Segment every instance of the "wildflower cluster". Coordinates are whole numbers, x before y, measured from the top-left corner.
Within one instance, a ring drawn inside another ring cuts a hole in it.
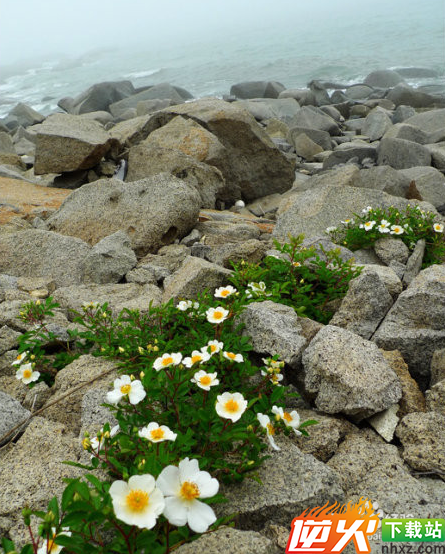
[[[120,362],[121,373],[103,399],[119,423],[113,427],[106,423],[95,436],[85,435],[81,444],[88,454],[89,465],[69,462],[89,471],[83,478],[69,480],[60,502],[54,497],[46,512],[24,510],[25,524],[33,513],[42,519],[38,537],[32,535],[32,543],[24,554],[59,551],[63,547],[74,553],[129,552],[169,553],[174,546],[229,520],[218,517],[211,505],[223,500],[219,492],[220,483],[242,480],[247,472],[258,467],[266,456],[265,437],[276,450],[275,436],[278,432],[307,434],[305,427],[314,421],[301,422],[296,411],[286,412],[286,399],[292,395],[283,384],[284,363],[275,356],[263,359],[264,366],[256,367],[249,359],[250,343],[233,321],[242,310],[250,293],[252,301],[268,294],[265,285],[252,281],[243,293],[231,285],[219,288],[193,301],[186,300],[150,308],[145,315],[136,310],[125,310],[115,319],[106,304],[87,303],[74,319],[80,328],[71,335],[70,351],[111,358]],[[30,360],[30,351],[22,354],[18,363]],[[5,550],[13,550],[13,544],[4,538]],[[101,469],[102,481],[94,472]]]
[[[369,206],[363,209],[361,214],[354,214],[354,219],[347,219],[341,222],[341,227],[328,227],[325,232],[337,243],[345,246],[352,250],[371,247],[376,241],[386,236],[393,236],[402,240],[412,251],[418,240],[422,239],[426,240],[426,247],[423,268],[436,263],[443,263],[445,256],[444,225],[436,221],[433,213],[423,211],[419,206],[408,205],[403,211],[392,206],[387,209],[373,208]]]
[[[346,294],[350,280],[359,275],[361,269],[353,266],[353,260],[342,261],[339,249],[326,251],[322,248],[318,251],[314,246],[308,247],[303,246],[303,234],[296,237],[289,237],[289,242],[283,245],[275,241],[276,255],[267,256],[260,264],[247,264],[242,262],[234,266],[232,282],[239,290],[246,288],[245,296],[247,301],[259,301],[270,300],[292,306],[299,315],[309,317],[323,323],[328,323],[334,313],[329,308],[329,303],[337,298],[341,298]]]

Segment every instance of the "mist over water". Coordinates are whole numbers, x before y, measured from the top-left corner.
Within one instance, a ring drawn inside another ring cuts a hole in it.
[[[45,2],[40,13],[26,11],[27,0],[20,2],[23,32],[7,33],[13,8],[4,2],[0,34],[0,115],[6,115],[18,101],[24,102],[45,113],[55,110],[58,99],[67,96],[74,96],[95,83],[102,81],[128,79],[137,87],[167,82],[187,88],[195,97],[228,94],[232,83],[248,80],[278,80],[289,88],[306,86],[311,79],[329,80],[344,84],[361,81],[373,69],[415,66],[434,68],[440,73],[441,78],[412,84],[445,83],[445,2],[441,0],[422,2],[411,0],[312,0],[238,1],[168,0],[160,7],[151,1],[129,0],[125,3],[97,0],[88,8],[88,2]]]

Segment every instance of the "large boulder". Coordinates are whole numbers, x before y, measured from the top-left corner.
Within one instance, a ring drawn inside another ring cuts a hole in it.
[[[294,117],[292,123],[291,127],[301,127],[324,131],[328,132],[331,135],[340,135],[340,130],[337,122],[332,118],[319,109],[307,106],[303,106]]]
[[[410,180],[401,173],[390,166],[382,165],[360,170],[359,178],[354,186],[379,190],[380,190],[394,196],[399,196],[405,199],[409,189]]]
[[[250,112],[256,120],[261,121],[272,119],[276,119],[289,124],[300,108],[299,104],[295,99],[289,98],[256,98],[249,100],[239,100],[234,103]]]
[[[135,89],[130,81],[118,81],[114,82],[106,82],[98,83],[89,88],[74,98],[66,98],[59,101],[58,105],[67,112],[75,115],[80,114],[98,111],[108,111],[110,104],[114,103],[135,93]]]
[[[109,108],[112,114],[116,117],[121,117],[128,108],[137,108],[139,102],[149,100],[169,100],[174,104],[179,104],[194,97],[187,91],[178,87],[173,86],[167,83],[161,83],[161,84],[150,87],[115,103],[111,104]]]
[[[375,344],[349,331],[329,324],[319,331],[303,354],[304,380],[304,393],[315,402],[315,406],[322,411],[331,414],[341,413],[359,420],[384,410],[397,402],[401,397],[401,386],[398,378]]]
[[[84,305],[92,302],[96,302],[100,305],[107,303],[110,310],[117,316],[124,308],[139,310],[142,313],[148,312],[151,304],[155,307],[161,303],[161,292],[154,284],[139,285],[135,283],[125,283],[123,284],[93,284],[61,287],[56,290],[53,295],[55,301],[59,303],[62,309],[67,311],[68,317],[73,318],[73,311],[81,313]]]
[[[360,141],[351,141],[353,142],[348,142],[338,145],[332,153],[323,160],[323,169],[326,170],[340,164],[352,163],[354,161],[361,163],[366,159],[376,160],[377,156],[377,150],[373,145]]]
[[[392,204],[402,210],[409,204],[407,200],[393,196],[377,190],[361,188],[346,185],[324,184],[307,190],[288,199],[284,199],[280,206],[276,225],[272,234],[277,238],[286,240],[289,233],[295,236],[303,232],[308,237],[323,234],[328,227],[340,225],[341,221],[351,217],[353,213],[359,213],[368,205],[381,208],[389,208]],[[325,206],[329,206],[328,211]]]
[[[82,268],[82,279],[85,283],[89,282],[102,284],[109,283],[118,283],[126,273],[130,271],[137,263],[137,259],[135,254],[130,245],[130,239],[122,230],[117,232],[104,238],[93,247],[85,258]]]
[[[27,105],[22,103],[18,103],[11,111],[10,114],[16,117],[20,126],[26,128],[26,127],[40,123],[46,118],[41,114]]]
[[[101,124],[96,121],[65,114],[54,114],[46,119],[41,125],[34,126],[33,130],[37,132],[34,173],[37,175],[47,173],[58,173],[91,168],[99,163],[102,158],[110,149],[113,143],[109,135],[103,128]]]
[[[89,255],[90,248],[83,240],[49,231],[33,229],[17,232],[0,234],[0,273],[5,273],[19,277],[51,277],[57,286],[66,286],[80,283],[82,278],[82,265],[85,258]]]
[[[249,81],[245,82],[241,82],[231,86],[230,95],[232,95],[242,99],[263,98],[278,98],[279,94],[286,89],[281,83],[274,81]]]
[[[252,479],[246,479],[241,483],[225,486],[221,491],[229,502],[217,506],[218,516],[237,513],[237,527],[244,529],[261,530],[269,521],[289,528],[293,518],[308,508],[322,506],[326,503],[332,504],[335,500],[342,503],[344,499],[343,491],[339,484],[340,479],[338,475],[324,464],[308,454],[304,454],[292,443],[287,441],[281,452],[275,452],[258,470],[258,480]]]
[[[396,169],[404,169],[419,166],[427,166],[431,164],[431,155],[427,148],[414,142],[398,138],[383,138],[380,143],[378,150],[378,157],[377,161],[378,165],[388,165]]]
[[[128,172],[125,181],[130,182],[153,176],[163,172],[168,172],[193,186],[198,192],[201,198],[200,207],[214,209],[217,201],[233,201],[237,199],[237,195],[232,195],[220,171],[215,167],[199,161],[193,157],[176,149],[153,145],[144,142],[131,148],[128,157]]]
[[[410,181],[414,180],[417,189],[420,194],[422,199],[430,203],[436,207],[442,206],[445,202],[445,177],[437,168],[421,166],[419,167],[412,167],[408,169],[401,170],[400,173]]]
[[[384,138],[397,138],[406,140],[418,143],[424,145],[429,142],[429,135],[414,125],[410,125],[406,123],[397,123],[387,130],[384,135]]]
[[[269,301],[250,303],[237,319],[236,324],[243,323],[242,334],[249,337],[254,351],[265,356],[273,356],[278,354],[280,359],[284,361],[294,369],[300,369],[302,353],[308,342],[303,326],[307,321],[297,315],[291,307]]]
[[[405,120],[405,123],[419,128],[430,136],[430,143],[436,143],[445,140],[445,108],[432,110],[419,113]]]
[[[400,83],[387,93],[386,98],[392,101],[396,106],[403,105],[408,105],[414,108],[423,108],[431,106],[435,101],[435,97],[429,94],[411,87],[404,83]]]
[[[366,339],[370,339],[380,323],[383,319],[393,304],[392,296],[388,291],[386,285],[377,272],[367,271],[351,281],[346,295],[343,299],[339,309],[335,313],[330,323],[348,330]]]
[[[380,88],[390,88],[395,86],[404,81],[403,77],[395,71],[391,70],[376,70],[367,75],[364,81],[365,84],[373,87]]]
[[[200,199],[198,192],[185,182],[167,174],[160,174],[132,183],[125,183],[117,179],[103,180],[85,185],[71,194],[62,205],[47,221],[49,228],[65,234],[78,237],[93,245],[103,238],[120,230],[125,231],[130,238],[132,247],[139,256],[156,251],[161,247],[187,235],[195,225],[199,213]]]
[[[365,121],[362,127],[362,133],[367,136],[368,136],[371,141],[379,140],[392,126],[392,122],[387,111],[380,107],[376,107],[366,116]]]
[[[419,273],[406,290],[400,295],[375,334],[374,339],[377,345],[386,350],[399,350],[408,364],[411,373],[425,391],[430,381],[430,365],[434,351],[445,347],[445,265],[433,265]]]
[[[281,153],[266,133],[249,113],[238,106],[217,99],[207,98],[166,109],[151,117],[164,120],[163,124],[177,115],[191,119],[206,129],[215,136],[225,149],[225,154],[212,159],[212,164],[220,169],[227,183],[239,188],[243,199],[250,201],[274,193],[282,193],[291,188],[294,178],[294,164]]]
[[[295,146],[297,138],[302,134],[306,135],[312,141],[318,145],[324,150],[330,150],[332,146],[332,142],[329,133],[325,131],[315,129],[311,129],[306,127],[292,126],[289,131],[288,136],[288,141]]]
[[[10,435],[3,441],[1,439],[16,427],[20,422],[28,420],[26,419],[31,415],[29,411],[22,406],[20,402],[5,392],[0,391],[0,445],[1,445],[14,437],[17,432],[23,432],[25,426],[18,429]]]

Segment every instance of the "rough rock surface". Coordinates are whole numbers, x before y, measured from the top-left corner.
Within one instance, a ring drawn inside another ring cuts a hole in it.
[[[404,460],[414,469],[421,471],[434,471],[445,472],[445,415],[435,412],[418,413],[410,413],[403,418],[398,427],[396,433],[404,448],[403,455]]]
[[[11,435],[4,441],[1,440],[3,436],[7,434],[11,430],[18,424],[29,416],[30,412],[21,406],[20,402],[15,399],[5,392],[0,391],[0,445],[13,437],[15,435]],[[23,432],[23,428],[19,430]]]
[[[125,183],[116,179],[105,179],[85,185],[71,194],[62,205],[47,221],[49,228],[61,233],[81,238],[90,244],[95,244],[105,237],[119,230],[125,231],[130,238],[131,244],[138,256],[158,250],[161,246],[172,243],[176,238],[181,238],[191,231],[198,217],[200,198],[196,190],[186,183],[168,174],[161,174],[132,183]]]
[[[84,258],[89,254],[90,246],[78,238],[63,235],[49,231],[33,229],[7,234],[0,234],[0,271],[11,275],[33,277],[51,277],[58,286],[66,286],[80,283],[82,275],[82,265]]]
[[[407,289],[400,295],[375,334],[374,339],[377,345],[386,350],[399,350],[408,364],[412,374],[423,389],[427,388],[430,378],[430,365],[433,352],[445,346],[445,284],[445,266],[433,265],[419,273]]]
[[[42,124],[33,127],[37,135],[34,171],[36,175],[47,173],[56,173],[88,169],[96,165],[112,146],[113,142],[108,134],[98,122],[64,114],[54,114],[46,119]]]
[[[242,334],[251,338],[251,343],[254,351],[260,354],[273,356],[278,354],[280,360],[284,361],[294,369],[299,369],[301,361],[301,355],[308,341],[304,334],[300,319],[291,307],[269,301],[251,303],[242,313],[234,324],[244,324]]]
[[[383,410],[396,403],[401,398],[401,388],[399,380],[377,347],[370,341],[360,338],[355,333],[330,325],[320,330],[303,354],[303,358],[305,394],[314,399],[315,406],[320,410],[330,414],[341,413],[351,416],[358,420]]]

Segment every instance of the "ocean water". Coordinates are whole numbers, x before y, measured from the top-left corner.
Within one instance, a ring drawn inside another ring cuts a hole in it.
[[[248,80],[278,80],[288,88],[305,87],[311,79],[331,80],[346,85],[361,81],[370,72],[377,69],[417,66],[435,69],[440,76],[432,79],[407,80],[412,86],[439,85],[445,90],[445,0],[403,0],[371,1],[367,4],[344,1],[336,7],[336,0],[332,0],[332,7],[317,10],[317,0],[312,0],[302,9],[278,14],[270,20],[222,29],[211,36],[189,37],[176,42],[127,44],[97,50],[69,58],[54,54],[25,69],[9,70],[3,77],[0,67],[0,117],[5,116],[17,102],[25,102],[46,115],[56,109],[59,98],[76,95],[95,83],[103,81],[130,79],[136,88],[166,82],[184,87],[196,97],[228,94],[232,83]]]

